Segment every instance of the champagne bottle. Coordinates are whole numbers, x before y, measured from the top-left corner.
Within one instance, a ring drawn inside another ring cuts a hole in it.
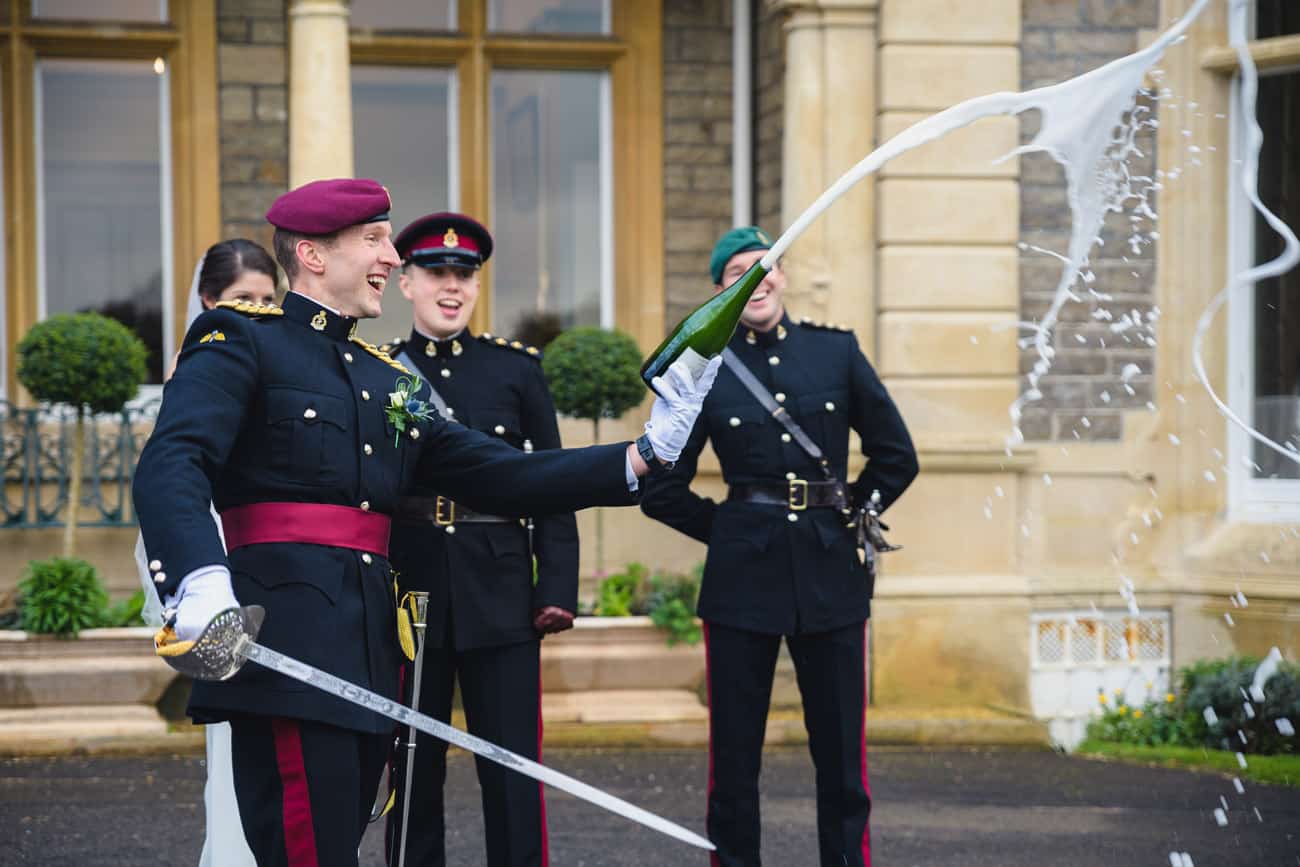
[[[679,358],[686,359],[693,376],[697,377],[711,358],[720,354],[730,340],[745,308],[755,290],[769,272],[759,260],[740,279],[702,304],[681,321],[662,343],[648,357],[640,371],[643,380],[650,388],[652,379],[663,374],[671,364]]]

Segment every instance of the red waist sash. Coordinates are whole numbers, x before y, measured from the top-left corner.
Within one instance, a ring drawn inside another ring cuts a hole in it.
[[[264,502],[232,508],[221,513],[222,524],[228,551],[254,544],[275,543],[302,543],[355,549],[387,557],[391,525],[389,516],[356,508],[324,504],[287,502]]]

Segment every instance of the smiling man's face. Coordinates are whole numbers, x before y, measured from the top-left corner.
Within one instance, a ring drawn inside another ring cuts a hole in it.
[[[314,246],[321,263],[319,301],[337,310],[344,315],[359,318],[376,318],[382,313],[382,297],[390,272],[401,264],[392,240],[392,226],[387,220],[353,225],[339,232],[332,244]]]
[[[786,284],[784,272],[778,262],[771,270],[753,293],[741,316],[741,324],[763,333],[775,326],[784,315],[783,294]],[[728,261],[723,271],[721,284],[715,285],[715,292],[723,290],[737,281],[769,251],[763,249],[756,249],[735,254]]]
[[[430,336],[444,338],[455,335],[466,327],[472,315],[480,290],[479,274],[476,269],[447,265],[422,266],[412,263],[403,270],[399,283],[403,295],[412,302],[415,322],[418,330]]]

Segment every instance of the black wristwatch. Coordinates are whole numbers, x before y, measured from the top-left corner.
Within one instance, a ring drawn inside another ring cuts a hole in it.
[[[661,461],[656,454],[647,433],[642,435],[636,439],[635,444],[638,452],[649,468],[649,472],[653,474],[661,470],[670,470],[675,466],[675,462]]]

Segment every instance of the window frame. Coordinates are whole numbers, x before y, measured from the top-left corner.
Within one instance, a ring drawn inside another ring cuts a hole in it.
[[[171,161],[164,182],[164,197],[170,187],[170,214],[158,215],[170,228],[170,244],[165,230],[162,257],[168,268],[171,290],[163,299],[164,346],[177,347],[183,334],[185,309],[193,263],[221,234],[216,39],[216,0],[187,0],[170,4],[170,22],[155,24],[31,20],[29,0],[0,0],[10,14],[0,21],[0,80],[6,109],[0,129],[5,220],[3,268],[5,291],[0,350],[5,360],[0,387],[0,398],[31,400],[17,382],[15,365],[9,363],[19,340],[39,319],[43,302],[37,280],[39,228],[35,177],[38,162],[35,95],[36,64],[40,59],[149,60],[161,57],[167,65],[167,96],[162,111],[170,130],[166,149]],[[158,389],[147,385],[142,393]]]
[[[1251,470],[1242,471],[1253,458],[1254,439],[1232,422],[1225,420],[1228,435],[1229,487],[1228,508],[1232,520],[1248,523],[1300,522],[1300,480],[1255,478]],[[1255,378],[1255,286],[1235,292],[1228,298],[1228,406],[1241,420],[1253,426]],[[1255,213],[1240,184],[1239,173],[1228,170],[1227,281],[1254,265]],[[1231,74],[1234,86],[1230,90],[1229,126],[1230,138],[1229,167],[1237,166],[1245,144],[1246,124],[1237,81],[1240,75],[1235,52],[1229,48],[1217,50],[1207,57],[1205,67]],[[1249,49],[1257,65],[1260,78],[1300,70],[1300,35],[1249,41]],[[1229,23],[1231,28],[1254,28],[1254,20],[1241,14]]]
[[[609,108],[601,122],[610,125],[607,191],[611,220],[605,221],[612,254],[603,265],[613,278],[604,282],[613,298],[602,297],[602,325],[617,327],[631,334],[643,348],[653,346],[662,338],[664,317],[662,150],[662,0],[611,0],[611,34],[562,36],[490,32],[487,28],[487,0],[457,0],[458,32],[431,31],[419,34],[355,28],[350,31],[351,62],[359,66],[453,66],[458,84],[458,128],[455,136],[463,154],[490,154],[491,124],[490,81],[492,69],[597,70],[608,72]],[[458,158],[459,208],[491,224],[491,162]],[[481,276],[482,293],[470,326],[482,333],[492,320],[492,262],[488,263]]]

